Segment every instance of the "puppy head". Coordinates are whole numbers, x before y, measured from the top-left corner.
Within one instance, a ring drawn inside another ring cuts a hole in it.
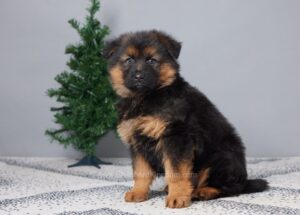
[[[113,87],[119,96],[124,97],[130,97],[139,94],[141,94],[171,85],[177,77],[179,68],[177,61],[181,48],[181,44],[168,35],[162,32],[153,30],[154,31],[142,31],[134,33],[130,33],[124,34],[113,40],[108,42],[104,51],[104,55],[108,60],[108,67],[110,75],[110,79]]]

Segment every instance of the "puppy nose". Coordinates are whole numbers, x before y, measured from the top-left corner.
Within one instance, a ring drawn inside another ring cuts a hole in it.
[[[136,73],[135,76],[135,80],[139,81],[144,79],[144,76],[142,74],[138,73]]]

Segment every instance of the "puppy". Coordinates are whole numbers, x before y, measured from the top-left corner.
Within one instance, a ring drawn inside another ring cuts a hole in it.
[[[150,185],[156,176],[165,175],[168,193],[166,200],[166,206],[172,208],[180,208],[189,206],[192,199],[206,200],[245,193],[260,192],[268,188],[267,181],[261,179],[249,180],[247,176],[243,143],[232,126],[210,101],[207,97],[186,82],[180,74],[178,60],[181,44],[170,36],[160,31],[153,30],[124,34],[107,43],[104,53],[108,61],[108,68],[113,88],[120,98],[117,106],[119,119],[117,130],[123,142],[129,144],[132,158],[134,183],[133,188],[125,194],[125,202],[140,202],[147,199]]]

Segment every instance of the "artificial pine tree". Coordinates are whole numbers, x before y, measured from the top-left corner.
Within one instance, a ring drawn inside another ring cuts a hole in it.
[[[93,165],[99,167],[99,164],[109,164],[102,161],[95,156],[95,147],[99,139],[110,130],[115,129],[117,117],[115,108],[116,96],[109,81],[107,69],[107,63],[102,54],[104,43],[104,39],[109,33],[109,28],[102,25],[95,17],[96,12],[100,9],[100,4],[99,0],[90,0],[91,4],[87,10],[88,14],[86,18],[85,23],[81,24],[75,19],[69,20],[69,24],[76,30],[80,37],[80,42],[66,47],[65,53],[70,55],[70,59],[67,63],[69,70],[56,75],[55,80],[59,83],[60,87],[56,89],[49,89],[47,93],[49,97],[55,97],[57,102],[61,103],[62,107],[52,107],[50,111],[54,111],[55,123],[60,124],[60,129],[50,129],[46,130],[46,134],[66,147],[70,145],[86,154],[84,158],[77,163],[70,166],[87,165]]]

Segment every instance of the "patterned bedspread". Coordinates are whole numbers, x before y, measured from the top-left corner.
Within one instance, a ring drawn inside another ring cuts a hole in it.
[[[300,214],[300,157],[278,158],[247,158],[249,178],[264,178],[269,181],[271,188],[265,192],[253,194],[246,194],[235,197],[230,197],[207,201],[194,201],[190,207],[182,209],[170,209],[165,207],[165,193],[161,191],[164,187],[164,178],[158,178],[153,185],[149,200],[141,203],[124,203],[123,198],[124,194],[132,185],[132,172],[129,159],[105,159],[112,161],[113,165],[104,166],[100,169],[93,167],[85,167],[67,168],[67,165],[72,164],[75,160],[63,158],[28,158],[0,157],[0,214],[103,214],[107,215],[114,214],[151,214],[155,215],[174,214],[226,214],[230,215],[239,214]]]

